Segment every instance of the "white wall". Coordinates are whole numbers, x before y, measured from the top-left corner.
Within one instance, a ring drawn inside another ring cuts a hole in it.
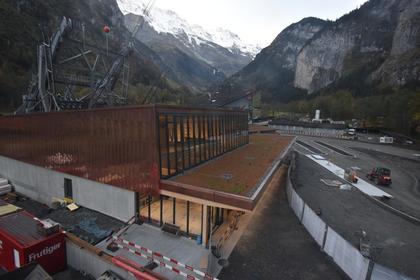
[[[130,280],[135,280],[136,278],[126,271],[104,260],[100,257],[88,251],[87,249],[81,248],[72,242],[67,240],[66,252],[67,258],[67,264],[73,268],[79,271],[87,273],[91,275],[96,279],[103,274],[106,270],[111,270],[117,274],[125,279]]]
[[[73,198],[76,204],[92,209],[123,221],[127,221],[135,215],[135,194],[134,192],[70,175],[65,174],[0,156],[0,175],[8,180],[13,184],[15,191],[27,196],[39,202],[51,205],[53,198],[64,198],[64,178],[68,178],[72,180],[73,190]]]
[[[306,206],[304,212],[303,217],[301,222],[303,224],[310,234],[318,244],[321,248],[323,245],[324,238],[326,227],[326,225],[319,217],[310,207]]]
[[[361,255],[361,253],[347,241],[332,229],[328,227],[328,230],[325,244],[324,251],[333,258],[334,262],[340,266],[351,279],[360,280],[365,280],[368,271],[369,265],[369,260]]]
[[[375,263],[373,269],[372,274],[370,280],[416,280],[413,278],[411,278],[404,275],[400,274],[395,271],[381,265]]]

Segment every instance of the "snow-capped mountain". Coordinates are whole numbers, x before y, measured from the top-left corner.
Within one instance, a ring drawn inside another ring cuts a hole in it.
[[[258,45],[248,44],[243,42],[238,35],[228,30],[221,28],[207,30],[199,25],[194,24],[192,25],[172,11],[163,9],[154,6],[146,20],[149,25],[158,33],[168,33],[177,36],[187,36],[190,42],[194,40],[197,44],[201,44],[211,42],[228,49],[235,53],[239,51],[254,58],[259,53],[262,48]],[[146,2],[135,0],[118,0],[119,7],[124,14],[132,14],[144,16],[144,11],[147,4]]]

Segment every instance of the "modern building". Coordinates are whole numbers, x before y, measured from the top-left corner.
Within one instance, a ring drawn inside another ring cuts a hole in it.
[[[143,106],[33,114],[22,116],[0,117],[0,175],[10,181],[16,191],[48,205],[57,200],[65,198],[85,207],[104,213],[123,221],[127,221],[136,216],[144,222],[177,231],[181,234],[200,240],[206,245],[211,235],[224,223],[230,222],[242,212],[252,211],[262,194],[272,175],[291,146],[294,138],[271,134],[248,134],[248,112],[242,110],[176,107],[172,106],[149,105]]]

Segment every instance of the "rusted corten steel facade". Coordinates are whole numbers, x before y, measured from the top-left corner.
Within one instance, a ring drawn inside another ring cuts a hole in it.
[[[160,176],[167,178],[233,149],[248,142],[247,115],[244,111],[230,110],[181,108],[181,107],[150,105],[151,106],[128,107],[32,114],[32,115],[0,117],[0,155],[53,170],[127,189],[144,194],[158,194]]]
[[[157,148],[157,136],[155,126],[155,107],[140,107],[138,108],[104,109],[73,112],[65,112],[43,113],[21,116],[4,117],[0,118],[0,155],[46,168],[92,180],[136,191],[146,190],[157,184],[159,178],[153,180],[151,173],[153,166],[158,164],[158,153]]]

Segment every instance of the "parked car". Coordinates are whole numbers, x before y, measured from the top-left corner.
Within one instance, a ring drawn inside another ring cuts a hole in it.
[[[377,168],[373,168],[371,172],[367,174],[367,178],[371,181],[373,181],[378,185],[389,185],[392,183],[391,176],[391,172],[389,169],[381,167],[375,167]]]

